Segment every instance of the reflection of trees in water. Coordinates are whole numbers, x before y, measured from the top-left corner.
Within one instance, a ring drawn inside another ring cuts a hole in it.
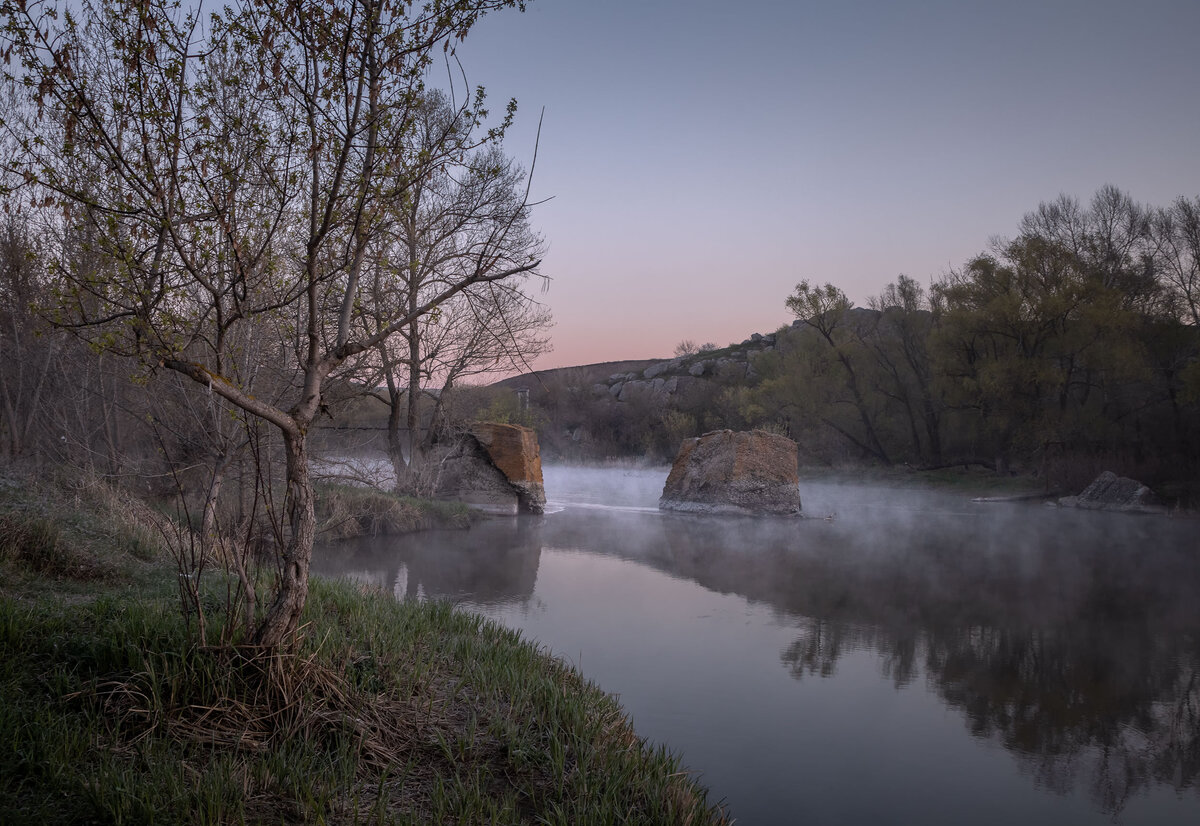
[[[799,679],[808,676],[828,677],[833,675],[836,663],[843,651],[843,646],[847,643],[853,648],[865,647],[854,644],[857,640],[845,640],[847,636],[854,637],[852,630],[847,625],[821,620],[810,620],[802,624],[800,636],[783,651],[782,658],[794,678]]]
[[[1054,512],[1034,508],[965,518],[887,511],[887,519],[841,518],[837,521],[727,520],[572,510],[541,520],[490,521],[469,531],[380,539],[346,551],[345,564],[394,583],[401,568],[407,571],[406,591],[483,602],[523,601],[532,597],[542,547],[575,549],[621,557],[773,608],[798,625],[797,638],[781,652],[781,662],[796,679],[832,675],[846,651],[876,651],[883,675],[899,689],[924,676],[946,704],[962,712],[972,734],[1000,742],[1039,784],[1064,793],[1085,783],[1096,803],[1114,814],[1136,793],[1159,783],[1184,791],[1200,781],[1200,604],[1200,559],[1192,552],[1194,524]]]
[[[837,661],[845,650],[873,650],[879,654],[883,676],[891,680],[896,688],[902,688],[913,682],[918,673],[918,649],[917,638],[913,636],[895,637],[883,634],[879,629],[817,619],[806,618],[800,621],[800,633],[795,641],[788,645],[781,654],[782,661],[794,678],[799,679],[812,676],[829,677],[834,674]]]
[[[1165,784],[1179,791],[1195,787],[1200,771],[1200,730],[1197,650],[1179,650],[1180,639],[1165,640],[1147,627],[1088,626],[1080,628],[1028,631],[977,627],[961,634],[932,634],[927,642],[926,669],[940,696],[951,706],[963,711],[972,734],[1000,741],[1044,787],[1066,793],[1079,782],[1087,782],[1094,800],[1108,812],[1119,812],[1132,795],[1152,785]]]
[[[1096,518],[1029,509],[1016,512],[1019,518],[930,518],[874,524],[802,523],[785,526],[697,520],[674,522],[662,550],[647,550],[638,558],[711,588],[765,602],[796,619],[797,638],[780,653],[782,665],[797,679],[832,675],[845,652],[865,649],[877,653],[883,675],[899,688],[912,683],[922,672],[946,704],[962,712],[972,735],[1000,742],[1041,786],[1064,793],[1084,786],[1105,812],[1118,813],[1131,796],[1159,783],[1180,790],[1195,788],[1200,777],[1200,652],[1193,632],[1200,627],[1200,560],[1190,551],[1194,526],[1144,520]]]
[[[964,629],[931,629],[920,635],[894,635],[878,627],[814,618],[802,618],[796,639],[781,652],[781,661],[795,679],[833,676],[839,657],[850,651],[873,651],[879,654],[882,674],[900,688],[917,678],[922,660],[929,683],[947,705],[961,711],[972,736],[999,741],[1040,786],[1064,794],[1084,783],[1093,799],[1105,812],[1118,813],[1133,796],[1155,785],[1200,791],[1200,654],[1193,641],[1161,637],[1144,624],[1136,627],[1089,626],[1054,630],[1017,630],[980,626]]]

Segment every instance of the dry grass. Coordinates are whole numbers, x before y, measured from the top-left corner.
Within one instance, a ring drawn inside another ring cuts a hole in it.
[[[164,555],[165,549],[155,525],[155,516],[144,503],[99,480],[87,478],[36,480],[28,477],[0,479],[0,566],[8,566],[7,586],[12,587],[28,579],[29,571],[43,578],[81,582],[116,582]]]
[[[466,506],[413,499],[365,487],[338,485],[320,485],[317,489],[316,507],[320,534],[323,538],[338,539],[404,533],[438,527],[467,527],[471,521],[470,513]]]

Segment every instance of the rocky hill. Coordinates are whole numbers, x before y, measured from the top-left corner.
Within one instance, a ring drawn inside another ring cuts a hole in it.
[[[535,395],[549,385],[565,385],[586,389],[598,399],[609,399],[620,402],[629,402],[651,398],[668,402],[673,397],[687,394],[717,377],[727,380],[750,379],[755,378],[750,356],[774,350],[778,335],[755,333],[739,344],[672,358],[602,363],[537,371],[506,379],[493,386],[528,390]]]
[[[558,383],[569,380],[573,384],[592,384],[603,381],[613,374],[638,373],[662,360],[656,359],[614,361],[534,371],[495,382],[492,386],[514,389],[535,389],[542,383]]]

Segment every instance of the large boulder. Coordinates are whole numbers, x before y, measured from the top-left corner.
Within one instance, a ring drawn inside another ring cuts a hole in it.
[[[545,497],[539,447],[536,434],[532,429],[516,425],[488,422],[473,423],[457,446],[443,459],[435,496],[463,502],[493,513],[544,513]]]
[[[1118,476],[1110,471],[1104,471],[1077,496],[1059,499],[1059,505],[1087,509],[1129,512],[1157,513],[1166,511],[1161,501],[1147,486],[1136,480]]]
[[[759,430],[740,432],[721,430],[683,441],[665,485],[658,507],[665,510],[706,513],[797,515],[801,507],[798,485],[797,445],[789,438]]]
[[[648,380],[652,380],[664,373],[678,369],[681,363],[681,359],[677,358],[667,361],[659,362],[648,367],[643,372],[643,377]]]

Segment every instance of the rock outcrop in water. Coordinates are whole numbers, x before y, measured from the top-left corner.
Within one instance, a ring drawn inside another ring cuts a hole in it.
[[[1104,471],[1077,496],[1063,498],[1058,500],[1060,505],[1088,509],[1128,512],[1157,513],[1166,511],[1160,500],[1147,486],[1136,480],[1119,476],[1109,471]]]
[[[458,446],[442,460],[441,471],[435,493],[436,497],[459,501],[493,513],[542,513],[546,504],[539,447],[535,431],[518,425],[489,422],[480,422],[472,425]]]
[[[665,485],[659,504],[660,509],[700,513],[766,514],[797,515],[801,507],[798,485],[797,445],[788,438],[760,430],[741,432],[721,430],[683,441]]]

